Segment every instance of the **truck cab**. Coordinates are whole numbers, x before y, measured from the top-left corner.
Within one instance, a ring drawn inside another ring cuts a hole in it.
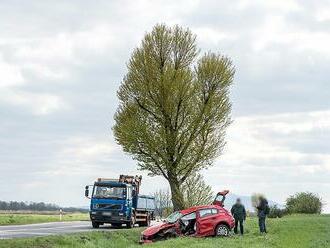
[[[139,190],[142,178],[137,176],[128,176],[122,175],[117,179],[108,179],[100,178],[91,185],[85,187],[85,196],[91,199],[90,204],[90,218],[92,222],[92,226],[96,228],[106,223],[110,223],[113,227],[118,227],[125,223],[128,228],[133,227],[135,223],[141,226],[148,226],[153,216],[155,207],[154,198],[150,196],[139,195]],[[90,193],[90,187],[93,187]]]

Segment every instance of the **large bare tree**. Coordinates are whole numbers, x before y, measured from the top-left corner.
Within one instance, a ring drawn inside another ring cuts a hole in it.
[[[185,29],[178,26],[170,27],[163,25],[156,25],[151,32],[146,34],[140,46],[134,50],[127,66],[128,70],[118,92],[120,104],[115,115],[115,124],[113,129],[116,140],[123,147],[124,151],[132,155],[137,161],[140,169],[149,171],[151,175],[160,175],[166,178],[170,185],[174,210],[182,209],[184,205],[183,195],[180,187],[190,175],[211,165],[214,159],[219,155],[225,143],[224,138],[226,128],[230,122],[230,115],[231,105],[229,99],[229,88],[232,83],[234,74],[234,68],[230,59],[224,56],[209,52],[199,57],[196,42],[196,37],[189,29]]]

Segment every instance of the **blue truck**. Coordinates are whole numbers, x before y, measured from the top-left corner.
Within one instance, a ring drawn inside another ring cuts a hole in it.
[[[136,223],[140,226],[149,226],[152,219],[154,219],[155,204],[155,200],[153,196],[142,195],[139,193],[142,179],[142,176],[136,176],[120,175],[119,179],[114,179],[100,178],[95,181],[93,185],[87,185],[85,188],[85,196],[90,199],[90,220],[91,218],[93,228],[97,228],[101,225],[108,223],[115,227],[118,227],[125,223],[128,228],[132,228]]]

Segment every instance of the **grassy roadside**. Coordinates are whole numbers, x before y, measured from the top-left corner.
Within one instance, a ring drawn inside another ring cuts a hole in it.
[[[23,214],[11,213],[7,213],[5,214],[0,214],[0,225],[14,225],[29,224],[40,223],[51,222],[55,222],[60,221],[60,219],[59,214]],[[87,213],[67,213],[62,216],[62,221],[71,221],[84,220],[88,220],[89,218]]]
[[[189,248],[230,247],[238,248],[253,247],[259,248],[270,247],[278,247],[309,248],[330,247],[330,215],[314,216],[309,216],[300,215],[296,216],[285,217],[281,219],[268,219],[269,234],[265,235],[260,235],[257,228],[257,219],[253,218],[248,219],[246,225],[246,234],[243,236],[234,236],[227,238],[181,238],[158,242],[147,246],[151,248],[155,247],[159,248],[163,247],[168,248],[186,248],[189,244]],[[95,248],[99,248],[142,247],[137,243],[140,233],[143,229],[139,228],[135,228],[131,230],[123,229],[113,232],[95,232],[75,234],[59,236],[51,236],[39,238],[35,238],[7,240],[0,240],[0,247],[13,248]]]

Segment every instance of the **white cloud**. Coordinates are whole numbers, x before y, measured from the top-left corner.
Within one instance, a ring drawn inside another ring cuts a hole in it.
[[[118,152],[119,147],[115,144],[110,143],[109,141],[99,140],[94,139],[89,137],[76,137],[70,138],[64,142],[64,147],[61,153],[65,156],[70,156],[74,158],[79,161],[92,161],[104,156],[109,156],[116,151]]]
[[[273,45],[284,45],[289,46],[293,51],[302,52],[307,52],[305,51],[320,53],[325,53],[330,54],[330,49],[328,45],[330,42],[330,36],[329,32],[316,30],[311,31],[310,29],[302,30],[290,25],[289,26],[287,21],[283,15],[269,15],[261,26],[257,27],[254,33],[254,39],[253,48],[257,51],[265,50],[269,49]]]
[[[45,115],[61,110],[65,110],[69,108],[62,98],[58,96],[53,94],[43,93],[36,93],[24,92],[8,90],[3,90],[0,95],[2,95],[0,102],[4,102],[11,105],[29,109],[34,115]]]
[[[328,6],[324,6],[320,7],[317,9],[315,14],[317,21],[321,22],[325,21],[329,21],[330,19],[330,6],[328,3]]]
[[[310,185],[322,185],[326,188],[329,183],[328,178],[330,175],[330,152],[311,151],[298,149],[296,142],[300,141],[302,146],[309,146],[315,142],[319,142],[325,145],[327,141],[325,136],[310,136],[314,133],[324,133],[324,135],[330,135],[330,110],[325,111],[320,111],[289,113],[261,116],[237,117],[229,129],[227,137],[228,143],[223,155],[216,161],[215,166],[204,172],[206,176],[213,186],[219,190],[223,187],[228,187],[237,193],[248,195],[254,192],[263,192],[273,199],[283,202],[287,196],[299,191],[304,191],[313,190],[321,195],[326,202],[330,203],[330,193]],[[313,137],[305,140],[304,136]],[[273,185],[276,189],[268,186]],[[282,194],[277,193],[282,190]],[[330,211],[329,207],[326,211]]]
[[[82,135],[80,136],[73,136],[60,142],[60,149],[56,153],[56,155],[45,170],[36,173],[43,175],[62,176],[70,175],[85,176],[94,175],[107,169],[113,163],[118,163],[117,154],[120,153],[120,147],[117,145],[104,138],[98,138],[86,135]],[[110,172],[108,173],[112,174],[114,173]]]
[[[295,0],[279,0],[273,1],[253,0],[255,1],[247,0],[243,0],[239,1],[238,6],[241,10],[249,6],[262,6],[266,8],[267,10],[272,11],[280,11],[285,13],[287,12],[291,12],[296,11],[301,9],[301,7],[297,1]]]
[[[230,42],[236,39],[236,35],[232,33],[222,32],[216,30],[212,28],[206,27],[198,27],[200,28],[195,28],[194,31],[199,39],[200,40],[205,42],[212,43],[216,44],[222,41],[226,40]]]
[[[220,160],[230,164],[234,163],[239,165],[257,162],[258,166],[267,159],[265,166],[300,166],[309,165],[313,159],[319,163],[317,165],[322,166],[324,171],[328,171],[327,162],[330,157],[330,153],[307,153],[296,149],[296,143],[292,144],[291,137],[316,132],[330,133],[330,111],[315,111],[309,112],[288,113],[265,116],[237,117],[229,129],[227,138],[228,142],[225,154]],[[320,137],[314,137],[315,141]],[[309,140],[306,142],[313,142],[313,140]],[[286,162],[288,164],[281,164]]]
[[[15,64],[10,64],[4,61],[0,53],[0,88],[8,87],[11,86],[15,86],[20,85],[24,83],[24,79],[22,75],[21,74],[19,67]]]

